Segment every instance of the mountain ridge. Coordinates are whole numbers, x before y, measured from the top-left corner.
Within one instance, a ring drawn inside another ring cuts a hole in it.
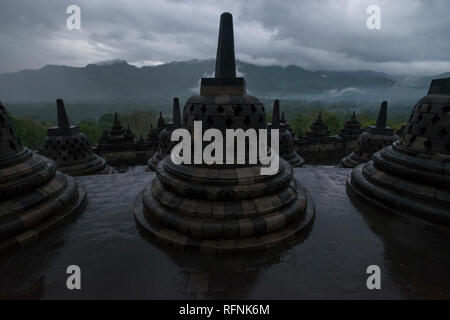
[[[62,65],[46,65],[39,69],[0,74],[0,99],[5,101],[22,102],[42,102],[53,101],[57,97],[78,101],[135,101],[144,100],[157,101],[170,100],[173,96],[186,97],[198,94],[200,78],[214,75],[214,59],[202,60],[194,59],[186,61],[176,61],[158,65],[137,67],[120,58],[115,60],[88,64],[83,67],[77,67]],[[370,100],[379,96],[395,96],[395,90],[400,90],[405,97],[411,96],[411,90],[418,91],[413,96],[419,94],[426,89],[427,83],[432,77],[417,78],[412,85],[400,77],[396,78],[387,74],[370,70],[352,71],[311,71],[295,65],[281,66],[263,66],[237,61],[237,73],[245,76],[249,94],[264,98],[309,99],[326,99]]]

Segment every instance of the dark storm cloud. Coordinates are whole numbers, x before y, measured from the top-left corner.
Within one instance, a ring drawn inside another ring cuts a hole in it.
[[[38,68],[46,64],[62,64],[80,66],[97,61],[121,58],[138,65],[159,63],[179,60],[211,58],[215,55],[219,16],[222,11],[232,12],[235,19],[236,54],[239,59],[258,64],[294,64],[315,70],[354,70],[369,69],[391,73],[418,74],[432,74],[450,71],[450,42],[447,38],[450,22],[447,16],[450,8],[450,1],[403,1],[321,0],[317,1],[283,0],[224,1],[198,0],[183,1],[167,0],[95,0],[79,0],[75,1],[55,0],[28,1],[24,0],[1,0],[0,5],[0,73],[29,68]],[[82,25],[82,30],[67,30],[66,25],[66,7],[71,4],[80,5]],[[376,3],[381,9],[382,30],[368,30],[366,26],[366,7]]]

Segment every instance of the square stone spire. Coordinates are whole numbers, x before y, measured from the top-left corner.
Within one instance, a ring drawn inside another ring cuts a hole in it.
[[[72,126],[69,124],[69,120],[66,112],[64,103],[62,99],[58,99],[56,100],[57,108],[57,127],[53,127],[48,129],[48,133],[47,133],[49,137],[54,136],[70,136],[78,134],[80,132],[78,126]]]
[[[245,95],[246,93],[245,79],[236,77],[235,55],[234,48],[233,16],[229,13],[225,13],[221,14],[217,51],[215,71],[215,78],[202,78],[201,82],[200,95],[203,96],[231,95]]]
[[[383,135],[390,136],[394,135],[394,130],[391,128],[387,126],[387,108],[388,104],[387,101],[383,101],[381,104],[378,115],[377,120],[375,125],[369,126],[366,131],[374,135]]]

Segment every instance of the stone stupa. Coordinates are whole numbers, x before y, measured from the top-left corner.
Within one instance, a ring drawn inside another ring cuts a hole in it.
[[[127,171],[128,166],[145,165],[150,157],[156,151],[147,142],[142,139],[136,139],[135,135],[128,125],[126,129],[122,126],[117,113],[115,113],[113,124],[110,130],[104,130],[103,134],[94,150],[94,152],[106,159],[108,163],[116,168],[120,172]]]
[[[174,144],[171,141],[171,137],[172,131],[176,129],[181,127],[181,116],[179,104],[179,100],[176,96],[173,100],[173,118],[172,122],[166,124],[162,116],[162,114],[160,111],[160,116],[158,122],[156,131],[158,135],[158,147],[155,153],[148,161],[148,165],[149,169],[155,171],[159,163],[164,157],[170,153]]]
[[[373,205],[381,212],[389,212],[404,218],[409,221],[422,221],[426,220],[435,225],[450,227],[450,78],[432,80],[427,96],[421,98],[414,108],[400,140],[374,154],[373,160],[364,165],[356,167],[347,181],[347,191],[351,197]]]
[[[22,247],[50,232],[55,226],[69,217],[82,211],[86,202],[86,190],[71,177],[56,170],[56,165],[53,161],[43,157],[23,146],[18,139],[12,125],[11,120],[4,106],[0,101],[0,254]]]
[[[138,224],[143,231],[159,242],[179,250],[214,253],[228,253],[263,250],[293,241],[311,226],[315,213],[314,204],[309,194],[297,179],[293,178],[293,168],[280,157],[279,170],[275,175],[260,175],[261,165],[241,164],[187,164],[175,165],[168,154],[159,164],[156,170],[156,176],[136,199],[134,213]],[[183,121],[186,129],[193,133],[194,121],[202,121],[203,129],[218,129],[223,133],[227,129],[266,129],[266,118],[263,104],[256,97],[246,95],[245,79],[236,77],[232,15],[228,13],[221,14],[215,73],[215,78],[203,78],[201,82],[200,96],[193,96],[187,100],[183,113]]]
[[[113,124],[110,131],[105,131],[107,132],[106,139],[102,140],[99,143],[98,150],[109,145],[112,146],[130,145],[136,143],[136,138],[129,126],[125,130],[121,124],[116,111],[115,114]]]
[[[115,112],[114,118],[112,126],[110,130],[104,130],[102,136],[99,140],[98,144],[95,151],[100,154],[112,152],[122,152],[135,149],[137,144],[136,138],[132,131],[130,130],[129,125],[125,130],[122,126],[118,116],[117,112]]]
[[[327,126],[323,121],[321,112],[320,111],[314,123],[311,124],[310,129],[306,134],[306,138],[310,140],[327,140],[330,136],[330,132]]]
[[[156,131],[158,135],[162,130],[167,128],[167,125],[162,115],[162,112],[160,112],[159,117],[157,122]],[[174,102],[175,104],[175,99]]]
[[[58,127],[48,128],[48,135],[44,142],[43,155],[55,161],[57,168],[62,172],[74,176],[114,173],[113,169],[107,165],[106,160],[94,154],[86,136],[80,132],[79,127],[70,125],[66,112],[63,100],[57,99],[57,119]]]
[[[293,167],[302,167],[304,164],[304,159],[300,156],[297,153],[294,149],[294,137],[290,129],[285,120],[284,112],[283,112],[280,120],[280,110],[279,101],[278,99],[274,101],[272,120],[272,123],[268,125],[268,129],[279,129],[279,153],[281,157],[285,160]]]
[[[387,102],[383,101],[381,105],[375,126],[369,126],[366,131],[359,136],[356,146],[355,151],[342,159],[340,163],[340,167],[349,168],[353,168],[360,164],[371,160],[374,153],[391,144],[400,138],[394,134],[394,130],[387,126]]]
[[[345,141],[356,140],[357,140],[359,136],[363,133],[363,129],[361,127],[361,123],[359,123],[356,117],[355,111],[354,110],[349,120],[345,122],[344,128],[340,130],[339,136],[343,138]]]

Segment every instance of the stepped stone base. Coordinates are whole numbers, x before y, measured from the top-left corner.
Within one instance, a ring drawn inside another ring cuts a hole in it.
[[[73,178],[57,170],[56,162],[40,155],[23,146],[17,137],[6,109],[0,101],[0,255],[10,252],[15,249],[25,246],[47,233],[55,226],[67,218],[82,210],[86,202],[86,192],[84,188],[79,186]],[[64,133],[77,131],[78,127],[69,127],[67,117],[60,116],[58,121],[65,120],[65,128],[57,128],[52,132]],[[60,109],[66,114],[59,99]]]
[[[428,227],[430,226],[447,229],[450,225],[450,134],[449,130],[450,118],[450,78],[433,80],[430,86],[429,94],[421,99],[414,107],[407,123],[404,127],[401,139],[374,154],[371,161],[364,165],[355,168],[347,182],[347,190],[350,196],[358,198],[385,211],[399,215],[411,221],[422,223]],[[432,94],[435,90],[439,94]]]
[[[115,173],[115,170],[107,164],[105,159],[95,154],[92,154],[89,160],[85,163],[77,165],[68,166],[64,166],[58,167],[58,170],[66,174],[73,176],[80,176],[100,174],[111,174]]]
[[[161,160],[165,157],[163,156],[161,156],[159,151],[156,151],[153,156],[148,160],[147,164],[149,168],[149,170],[154,171],[156,171],[156,169]]]
[[[362,159],[359,157],[353,152],[352,153],[342,159],[338,167],[345,168],[354,168],[360,164],[362,163]]]
[[[276,176],[260,176],[259,167],[220,167],[176,166],[168,156],[159,163],[156,170],[157,175],[135,200],[134,213],[138,225],[152,237],[159,242],[179,250],[221,254],[239,252],[264,250],[282,245],[294,240],[313,223],[315,210],[313,201],[301,183],[292,177],[292,167],[285,161],[280,158],[280,170]]]
[[[0,219],[8,221],[0,224],[0,255],[25,246],[29,244],[50,232],[54,228],[65,220],[83,211],[87,201],[85,188],[77,183],[72,177],[57,172],[54,178],[40,187],[28,193],[14,197],[1,203],[0,210]]]
[[[395,155],[390,146],[381,152],[377,152],[374,156],[374,162],[370,162],[364,165],[356,167],[347,181],[347,191],[352,198],[356,198],[366,203],[384,210],[385,212],[398,215],[408,219],[420,218],[436,225],[450,227],[450,192],[446,189],[444,180],[443,178],[441,186],[423,183],[428,179],[432,177],[424,175],[422,179],[416,180],[409,179],[405,176],[401,175],[402,172],[412,174],[405,157],[402,162],[396,162],[396,168],[390,168],[390,171],[386,171],[382,166],[383,160],[390,155]],[[398,174],[390,173],[394,169]]]
[[[151,192],[151,187],[149,186],[135,199],[134,210],[135,218],[138,224],[148,235],[159,243],[181,251],[198,252],[214,254],[225,254],[249,251],[261,251],[281,246],[294,241],[311,227],[313,221],[315,216],[315,208],[311,197],[307,191],[303,188],[299,191],[305,195],[307,201],[304,214],[299,214],[295,221],[276,232],[248,238],[212,239],[207,239],[197,238],[191,235],[187,235],[163,226],[144,208],[143,201],[143,197],[149,197],[153,203],[157,203]],[[236,222],[236,229],[232,232],[243,234],[245,228],[256,230],[258,227],[258,220],[246,219],[245,222]],[[275,227],[275,222],[265,220],[268,229]],[[164,210],[161,215],[165,215],[170,219],[171,212]],[[180,220],[175,223],[185,223]],[[242,232],[238,227],[243,227]]]
[[[293,167],[301,167],[304,165],[305,161],[303,158],[294,151],[291,157],[284,157],[284,161],[285,160]]]

